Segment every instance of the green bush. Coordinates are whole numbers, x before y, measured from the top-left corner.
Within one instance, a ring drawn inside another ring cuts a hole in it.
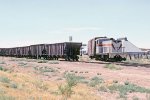
[[[7,71],[9,69],[4,68],[1,66],[0,65],[0,70],[3,71]]]
[[[57,80],[63,80],[63,78],[57,78]]]
[[[106,68],[113,70],[121,70],[122,68],[117,66],[114,64],[107,64],[103,67]]]
[[[74,75],[76,74],[71,74],[69,73],[65,75],[65,76],[68,86],[72,87],[73,86],[77,85],[77,84],[79,81],[79,77],[77,76]]]
[[[3,67],[1,66],[0,65],[0,70],[3,71]]]
[[[67,83],[64,85],[62,85],[58,86],[58,89],[60,93],[63,97],[63,99],[67,100],[67,98],[71,97],[71,96],[73,92],[72,88],[75,86],[76,86],[80,79],[83,79],[81,77],[77,76],[75,76],[75,74],[66,73],[65,75],[66,81]]]
[[[135,85],[136,84],[127,83],[129,84],[124,85],[118,84],[114,84],[108,87],[109,90],[112,91],[119,91],[120,95],[127,95],[127,93],[137,92],[144,93],[150,93],[150,89],[149,89]]]
[[[42,60],[38,61],[38,63],[47,63],[49,61],[45,60]]]
[[[79,83],[88,84],[89,84],[90,81],[85,79],[83,79],[79,81],[81,82]]]
[[[59,88],[58,89],[60,93],[63,97],[65,99],[69,98],[69,96],[70,98],[72,93],[73,93],[72,89],[73,88],[67,85],[61,85],[57,87]]]
[[[10,83],[10,79],[6,77],[2,76],[0,76],[0,82],[6,83]]]
[[[107,87],[103,86],[100,86],[98,89],[98,91],[107,92],[108,90],[107,91]]]
[[[103,82],[103,79],[99,77],[93,77],[90,82],[89,85],[92,87],[94,87],[99,84]]]
[[[42,67],[39,68],[40,72],[44,73],[42,72],[56,72],[56,70],[52,68]]]
[[[13,83],[10,84],[10,87],[15,89],[19,87],[18,86],[17,84],[13,82]]]
[[[114,91],[118,91],[118,88],[117,84],[112,84],[114,85],[108,86],[108,88],[112,94]]]

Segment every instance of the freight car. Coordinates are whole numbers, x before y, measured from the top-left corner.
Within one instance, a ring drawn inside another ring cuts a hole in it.
[[[119,61],[126,60],[122,51],[123,51],[124,48],[122,46],[122,41],[120,40],[116,40],[112,38],[102,37],[96,37],[94,38],[89,41],[88,42],[88,54],[90,58],[95,58],[96,60],[109,61]]]
[[[68,42],[64,42],[66,43],[62,43],[50,44],[47,45],[46,51],[48,51],[47,54],[48,52],[47,56],[48,54],[48,59],[52,59],[65,58],[65,60],[74,60],[72,61],[76,60],[77,61],[78,60],[78,56],[76,55],[80,55],[80,49],[82,45],[82,43]]]
[[[0,55],[3,56],[20,57],[36,58],[53,59],[64,58],[66,60],[74,60],[72,61],[76,60],[76,61],[78,60],[78,56],[76,55],[80,55],[80,48],[82,45],[82,43],[72,42],[65,42],[61,43],[47,44],[40,44],[27,46],[23,47],[7,48],[0,48]]]
[[[3,56],[6,54],[6,48],[0,48],[0,55]]]

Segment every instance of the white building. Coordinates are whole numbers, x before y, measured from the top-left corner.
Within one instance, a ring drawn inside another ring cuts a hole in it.
[[[85,44],[83,44],[80,50],[80,55],[86,55],[87,53],[87,45]]]

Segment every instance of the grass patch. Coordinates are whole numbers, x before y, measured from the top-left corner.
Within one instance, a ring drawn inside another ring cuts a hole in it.
[[[63,80],[63,78],[57,78],[57,80]]]
[[[7,64],[3,61],[1,61],[0,64]]]
[[[0,71],[7,71],[9,69],[4,68],[2,67],[4,66],[0,66]]]
[[[38,61],[38,63],[47,63],[49,61],[45,60],[42,60]]]
[[[4,76],[0,76],[0,82],[6,83],[10,83],[10,79],[9,78]]]
[[[0,90],[0,94],[5,93],[5,92],[1,87]]]
[[[135,59],[124,61],[131,64],[150,64],[150,60],[149,59],[145,59],[141,58],[142,59]]]
[[[103,67],[106,68],[113,70],[121,70],[122,68],[114,64],[107,64]]]
[[[8,61],[27,61],[27,59],[23,58],[12,58]]]
[[[98,89],[98,91],[105,92],[109,91],[108,90],[107,87],[103,86],[100,86]]]
[[[99,77],[94,77],[90,80],[89,85],[89,86],[94,87],[98,85],[103,82],[103,79]]]
[[[82,78],[82,77],[74,75],[76,74],[71,74],[69,73],[65,75],[66,80],[68,85],[71,86],[75,86]]]
[[[45,67],[41,67],[40,66],[39,71],[43,73],[48,72],[55,72],[58,71],[52,68]]]
[[[48,89],[48,84],[47,84],[40,80],[38,80],[34,83],[33,83],[36,87],[37,88],[43,91],[47,91]]]
[[[57,61],[50,61],[49,64],[59,64],[59,62]]]
[[[0,100],[16,100],[15,97],[5,95],[1,94],[0,95]]]
[[[140,99],[136,96],[134,96],[133,95],[132,100],[138,100]]]
[[[4,70],[2,66],[0,66],[0,70],[3,71]]]
[[[34,67],[33,66],[34,70],[41,72],[40,73],[52,72],[54,72],[58,71],[54,69],[46,66],[44,67]]]
[[[87,84],[89,84],[90,81],[86,79],[82,79],[81,81],[80,79],[80,83]]]
[[[10,87],[16,89],[18,88],[18,85],[17,84],[13,82],[13,83],[10,84]]]
[[[18,66],[26,66],[27,64],[28,63],[20,62],[19,61]]]
[[[139,92],[142,93],[150,93],[150,89],[149,89],[135,85],[136,84],[127,83],[129,84],[123,84],[125,85],[119,84],[114,84],[108,87],[108,89],[112,92],[119,91],[120,97],[124,98],[125,95],[126,97],[127,93]]]
[[[59,93],[61,94],[64,100],[68,100],[66,99],[72,96],[70,95],[72,95],[74,91],[73,92],[72,88],[75,87],[81,78],[82,77],[76,76],[75,75],[75,74],[66,73],[65,76],[66,80],[66,84],[64,85],[59,85],[58,88]]]

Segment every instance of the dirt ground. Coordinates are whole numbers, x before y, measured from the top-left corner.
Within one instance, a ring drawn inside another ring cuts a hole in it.
[[[150,65],[147,64],[146,66],[132,63],[109,63],[114,65],[120,68],[119,70],[106,68],[104,67],[108,65],[108,63],[99,61],[94,63],[95,62],[77,62],[57,61],[51,61],[41,62],[44,60],[38,60],[21,58],[1,57],[0,58],[0,66],[2,66],[7,69],[12,71],[14,73],[19,73],[26,74],[32,77],[32,78],[36,78],[46,82],[53,82],[57,84],[59,84],[65,82],[64,73],[74,73],[75,75],[84,77],[87,81],[94,77],[101,77],[104,81],[103,85],[104,84],[109,86],[109,85],[113,84],[114,81],[116,81],[120,84],[124,84],[127,81],[138,86],[150,89]],[[100,91],[97,90],[97,87],[91,87],[85,84],[82,87],[82,82],[78,84],[81,85],[80,89],[89,87],[89,91],[91,95],[91,100],[114,100],[118,99],[137,100],[149,100],[150,98],[149,93],[140,93],[138,92],[128,93],[126,98],[119,98],[119,97],[117,92],[113,93]],[[40,68],[50,68],[52,72],[46,71],[44,72],[40,71]],[[79,98],[79,100],[83,100],[83,98]],[[71,100],[74,98],[68,98]],[[77,88],[79,87],[75,87],[75,89]],[[60,100],[62,99],[57,99]]]

